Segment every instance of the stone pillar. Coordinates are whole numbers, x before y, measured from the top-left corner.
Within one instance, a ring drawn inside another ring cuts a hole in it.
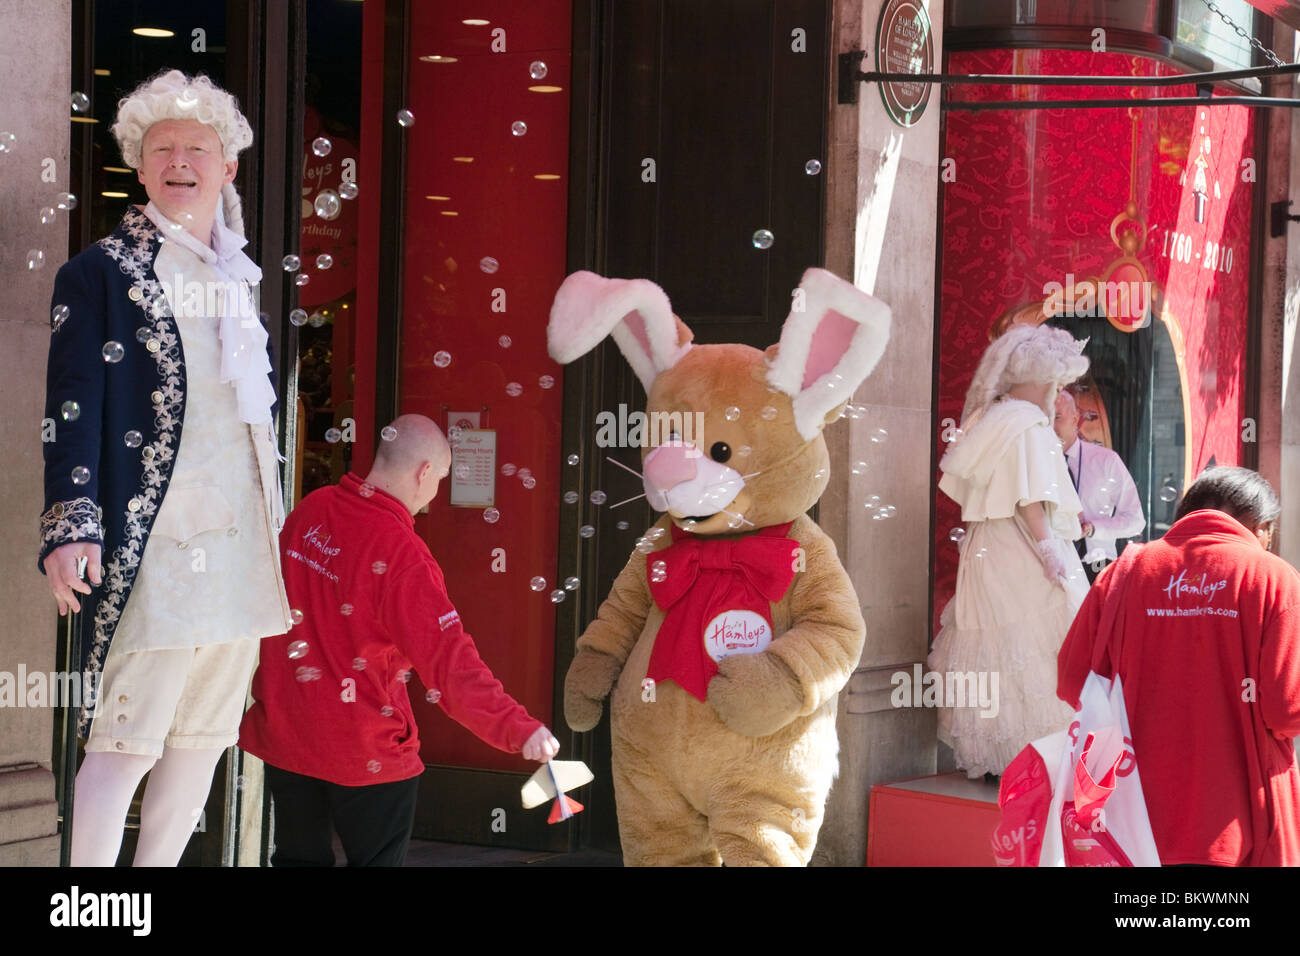
[[[0,273],[5,289],[5,307],[0,312],[0,382],[0,446],[6,450],[6,477],[0,488],[0,569],[0,607],[5,608],[4,639],[0,643],[0,679],[16,680],[18,671],[50,673],[55,667],[56,606],[35,563],[38,547],[38,519],[43,503],[41,424],[44,399],[44,372],[49,340],[49,306],[55,272],[67,257],[68,221],[62,212],[52,224],[40,223],[39,209],[53,205],[55,193],[68,191],[70,88],[70,0],[0,0],[0,89],[7,90],[0,131],[14,134],[12,145],[0,157]],[[58,864],[57,809],[51,763],[54,708],[0,706],[0,866]],[[28,250],[43,250],[44,266],[30,271],[27,266]],[[42,180],[43,163],[54,171],[56,182]]]
[[[854,397],[866,413],[826,429],[833,479],[821,501],[821,523],[835,542],[859,596],[867,626],[866,646],[860,665],[840,699],[840,774],[832,792],[814,863],[859,866],[865,862],[868,795],[872,785],[936,771],[936,719],[932,710],[892,708],[890,675],[926,659],[929,635],[931,518],[934,469],[933,435],[934,305],[940,147],[939,89],[935,88],[920,122],[907,130],[892,122],[874,85],[860,84],[857,105],[838,105],[832,79],[826,235],[827,267],[890,304],[894,316],[890,343],[878,367]],[[834,53],[868,50],[863,69],[877,69],[873,42],[883,0],[835,0],[833,47]],[[933,28],[934,71],[941,69],[943,4],[926,3]],[[864,504],[871,495],[897,510],[892,518],[877,521]],[[851,474],[856,462],[866,462],[863,474]]]

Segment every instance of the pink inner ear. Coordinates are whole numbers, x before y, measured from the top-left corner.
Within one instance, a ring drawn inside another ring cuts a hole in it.
[[[652,353],[644,318],[638,310],[632,310],[622,320],[641,346],[647,357],[652,357]]]
[[[854,334],[860,325],[835,310],[827,310],[814,330],[801,388],[806,389],[820,377],[833,369],[847,350]]]

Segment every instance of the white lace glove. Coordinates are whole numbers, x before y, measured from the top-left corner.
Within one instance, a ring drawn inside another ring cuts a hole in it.
[[[1053,583],[1059,583],[1064,586],[1067,576],[1066,568],[1056,548],[1052,539],[1043,539],[1036,542],[1038,553],[1045,577]]]

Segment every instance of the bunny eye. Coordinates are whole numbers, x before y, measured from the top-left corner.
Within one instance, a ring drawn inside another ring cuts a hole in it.
[[[711,446],[710,453],[711,458],[717,462],[724,463],[731,457],[731,448],[724,442],[718,441]]]

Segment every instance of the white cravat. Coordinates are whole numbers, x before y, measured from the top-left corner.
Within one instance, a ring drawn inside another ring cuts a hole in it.
[[[270,424],[271,409],[276,397],[267,376],[271,368],[266,348],[269,335],[259,319],[250,288],[262,279],[262,271],[242,250],[248,240],[226,227],[222,201],[218,198],[209,247],[171,221],[151,202],[145,208],[145,213],[161,230],[166,241],[174,242],[190,251],[213,269],[227,286],[238,290],[238,295],[220,295],[219,337],[221,345],[221,382],[230,384],[236,389],[241,420],[250,424]]]

